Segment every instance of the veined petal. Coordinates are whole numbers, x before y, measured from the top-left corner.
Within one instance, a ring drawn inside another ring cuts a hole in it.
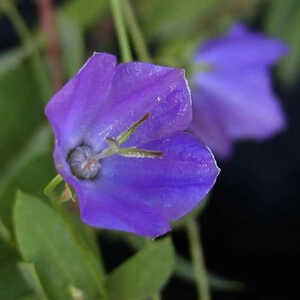
[[[171,229],[166,219],[158,212],[140,199],[132,199],[128,193],[125,187],[118,187],[113,183],[104,181],[91,188],[85,188],[81,186],[80,190],[76,192],[78,196],[80,205],[80,213],[82,221],[91,226],[104,229],[110,229],[129,232],[132,233],[153,238],[166,233]]]
[[[179,133],[172,136],[147,143],[141,148],[162,151],[164,155],[160,158],[126,158],[118,156],[112,156],[102,161],[102,175],[107,181],[114,182],[120,191],[126,187],[127,192],[125,197],[134,203],[143,203],[155,211],[159,211],[168,222],[176,220],[192,210],[208,192],[214,184],[219,171],[213,156],[208,148],[203,145],[198,139],[187,133]]]
[[[86,134],[90,129],[98,115],[101,108],[106,101],[109,93],[113,76],[115,71],[116,59],[113,55],[102,53],[95,53],[85,64],[73,78],[65,84],[63,88],[58,91],[47,104],[45,112],[55,133],[56,141],[64,155],[67,155],[66,151],[70,150],[80,143],[84,142],[86,138]]]
[[[102,108],[98,121],[94,123],[94,127],[90,131],[89,138],[96,141],[95,148],[99,148],[101,139],[107,136],[116,137],[148,112],[151,116],[141,125],[123,146],[138,146],[148,141],[167,136],[179,130],[184,130],[191,121],[192,116],[190,92],[187,83],[185,79],[183,70],[153,65],[148,63],[133,62],[118,65],[113,79],[111,92],[105,104]]]
[[[189,88],[185,79],[184,70],[158,66],[147,63],[134,62],[121,64],[116,67],[116,60],[114,56],[100,53],[95,53],[81,69],[49,102],[45,111],[55,133],[56,141],[56,157],[61,161],[67,157],[69,151],[82,143],[90,145],[98,152],[106,146],[105,137],[116,137],[148,112],[149,117],[124,144],[124,146],[137,146],[142,143],[168,135],[179,130],[184,130],[191,121],[192,115],[191,97]]]

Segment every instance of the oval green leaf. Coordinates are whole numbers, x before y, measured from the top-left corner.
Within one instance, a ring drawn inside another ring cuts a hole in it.
[[[118,267],[109,275],[106,281],[106,286],[109,300],[133,300],[144,299],[151,296],[162,288],[162,287],[167,281],[173,270],[174,264],[174,252],[171,240],[170,238],[164,238],[164,239],[150,243],[140,251]]]
[[[16,236],[17,242],[21,253],[25,261],[34,263],[38,275],[49,300],[73,300],[69,292],[68,286],[73,285],[82,290],[86,299],[103,299],[104,292],[100,272],[96,273],[94,267],[94,259],[93,252],[80,246],[72,232],[66,224],[61,216],[53,209],[39,199],[18,191],[14,211],[14,217]]]

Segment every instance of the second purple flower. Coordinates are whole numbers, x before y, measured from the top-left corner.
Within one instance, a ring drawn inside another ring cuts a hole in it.
[[[243,139],[251,139],[262,140],[280,131],[285,125],[285,119],[277,98],[272,91],[269,70],[270,65],[277,61],[279,57],[287,53],[287,47],[277,40],[268,38],[260,34],[250,32],[243,26],[238,24],[233,26],[225,36],[210,40],[200,46],[195,55],[195,63],[204,70],[195,71],[193,79],[194,86],[192,90],[193,106],[193,121],[191,127],[192,131],[198,136],[219,156],[225,158],[231,154],[233,141]]]

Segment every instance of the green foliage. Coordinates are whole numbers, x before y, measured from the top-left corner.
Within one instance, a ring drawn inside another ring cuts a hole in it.
[[[0,138],[1,142],[0,147],[1,159],[0,164],[1,170],[7,164],[10,159],[19,152],[21,148],[32,134],[34,130],[41,122],[43,118],[43,106],[40,100],[37,86],[34,79],[31,74],[31,68],[27,63],[23,63],[14,70],[11,71],[0,77],[0,119],[6,121],[1,123],[0,132]]]
[[[50,131],[49,127],[44,126],[39,128],[32,137],[17,155],[16,155],[2,172],[0,184],[0,216],[5,224],[11,227],[11,217],[13,204],[15,196],[15,192],[17,188],[21,188],[28,192],[34,193],[41,196],[43,188],[55,173],[54,172],[53,164],[50,149]]]
[[[18,269],[16,265],[17,257],[12,255],[4,257],[0,260],[1,265],[0,272],[0,299],[11,300],[15,300],[24,296],[30,295],[31,291],[29,287],[24,280]]]
[[[64,219],[51,208],[39,199],[24,193],[18,192],[14,212],[15,229],[17,242],[21,253],[25,261],[34,263],[39,278],[49,300],[73,300],[69,292],[68,287],[72,285],[82,290],[87,299],[100,299],[104,292],[102,283],[101,272],[95,269],[93,254],[90,250],[82,246],[72,232],[66,225]]]
[[[199,25],[198,22],[203,14],[207,14],[210,10],[216,0],[201,1],[197,0],[191,0],[185,3],[179,1],[167,0],[163,1],[159,0],[153,0],[151,1],[142,1],[139,3],[140,7],[140,20],[146,33],[150,37],[156,37],[165,38],[176,33],[177,37],[183,35],[196,28]]]
[[[57,15],[57,27],[59,36],[59,40],[62,52],[63,68],[65,71],[68,78],[72,76],[78,71],[82,64],[84,59],[84,43],[82,31],[79,25],[70,18],[66,16],[67,15],[62,12]]]
[[[43,287],[37,274],[34,264],[22,262],[18,264],[18,265],[23,277],[25,280],[35,293],[37,297],[41,300],[48,300]]]
[[[12,49],[0,55],[0,78],[10,71],[12,70],[20,64],[25,58],[28,55],[24,48],[16,48],[14,49]]]
[[[61,8],[65,15],[75,22],[76,22],[79,27],[83,29],[87,29],[96,22],[99,21],[102,15],[108,8],[108,0],[97,0],[99,1],[91,0],[74,0],[68,2]]]
[[[162,240],[148,243],[144,248],[113,271],[107,278],[106,283],[108,294],[110,300],[130,300],[145,299],[161,289],[171,274],[174,266],[174,252],[171,240],[167,237]]]
[[[0,266],[1,264],[0,273],[0,299],[11,300],[15,300],[24,296],[31,294],[30,288],[23,279],[16,265],[20,258],[18,254],[11,244],[8,244],[0,238]]]
[[[82,223],[78,215],[70,211],[70,203],[66,203],[63,205],[60,204],[56,205],[56,211],[62,216],[65,223],[71,232],[72,231],[78,242],[81,246],[89,251],[93,252],[94,255],[90,255],[90,259],[92,260],[92,264],[96,272],[100,278],[104,277],[105,272],[98,243],[95,231],[91,228]]]
[[[148,37],[158,39],[162,42],[164,40],[170,41],[171,40],[176,41],[176,39],[190,39],[200,35],[202,36],[208,33],[213,33],[220,28],[223,29],[236,19],[249,14],[254,10],[259,2],[259,0],[207,0],[203,1],[195,0],[185,1],[187,2],[168,0],[163,1],[159,0],[153,0],[151,1],[137,1],[139,11],[140,21]]]
[[[291,0],[283,1],[279,0],[275,0],[269,3],[268,14],[265,23],[265,27],[268,33],[276,37],[281,39],[287,43],[289,47],[289,51],[288,55],[284,58],[282,60],[279,67],[279,73],[280,77],[285,84],[291,85],[296,83],[299,75],[300,65],[300,37],[299,33],[300,27],[300,2],[296,0]]]

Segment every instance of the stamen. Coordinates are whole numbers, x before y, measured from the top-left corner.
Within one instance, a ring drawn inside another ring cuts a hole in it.
[[[142,149],[138,149],[134,147],[130,147],[132,148],[120,148],[120,150],[118,154],[121,156],[135,158],[156,158],[161,157],[163,156],[163,152],[159,151],[149,150]]]
[[[127,140],[130,136],[143,122],[149,118],[150,114],[148,113],[147,113],[140,119],[131,126],[125,131],[118,136],[116,140],[118,143],[120,145]]]
[[[80,179],[91,179],[95,178],[98,174],[101,168],[100,161],[102,159],[114,155],[118,155],[126,157],[135,158],[157,158],[162,156],[164,154],[160,151],[141,149],[137,149],[136,147],[122,148],[119,146],[128,139],[131,135],[143,122],[149,118],[150,114],[148,112],[140,119],[122,133],[115,139],[108,137],[107,136],[106,140],[108,147],[103,150],[99,153],[95,153],[90,146],[85,145],[79,146],[72,151],[69,155],[67,159],[71,169],[73,175]]]

